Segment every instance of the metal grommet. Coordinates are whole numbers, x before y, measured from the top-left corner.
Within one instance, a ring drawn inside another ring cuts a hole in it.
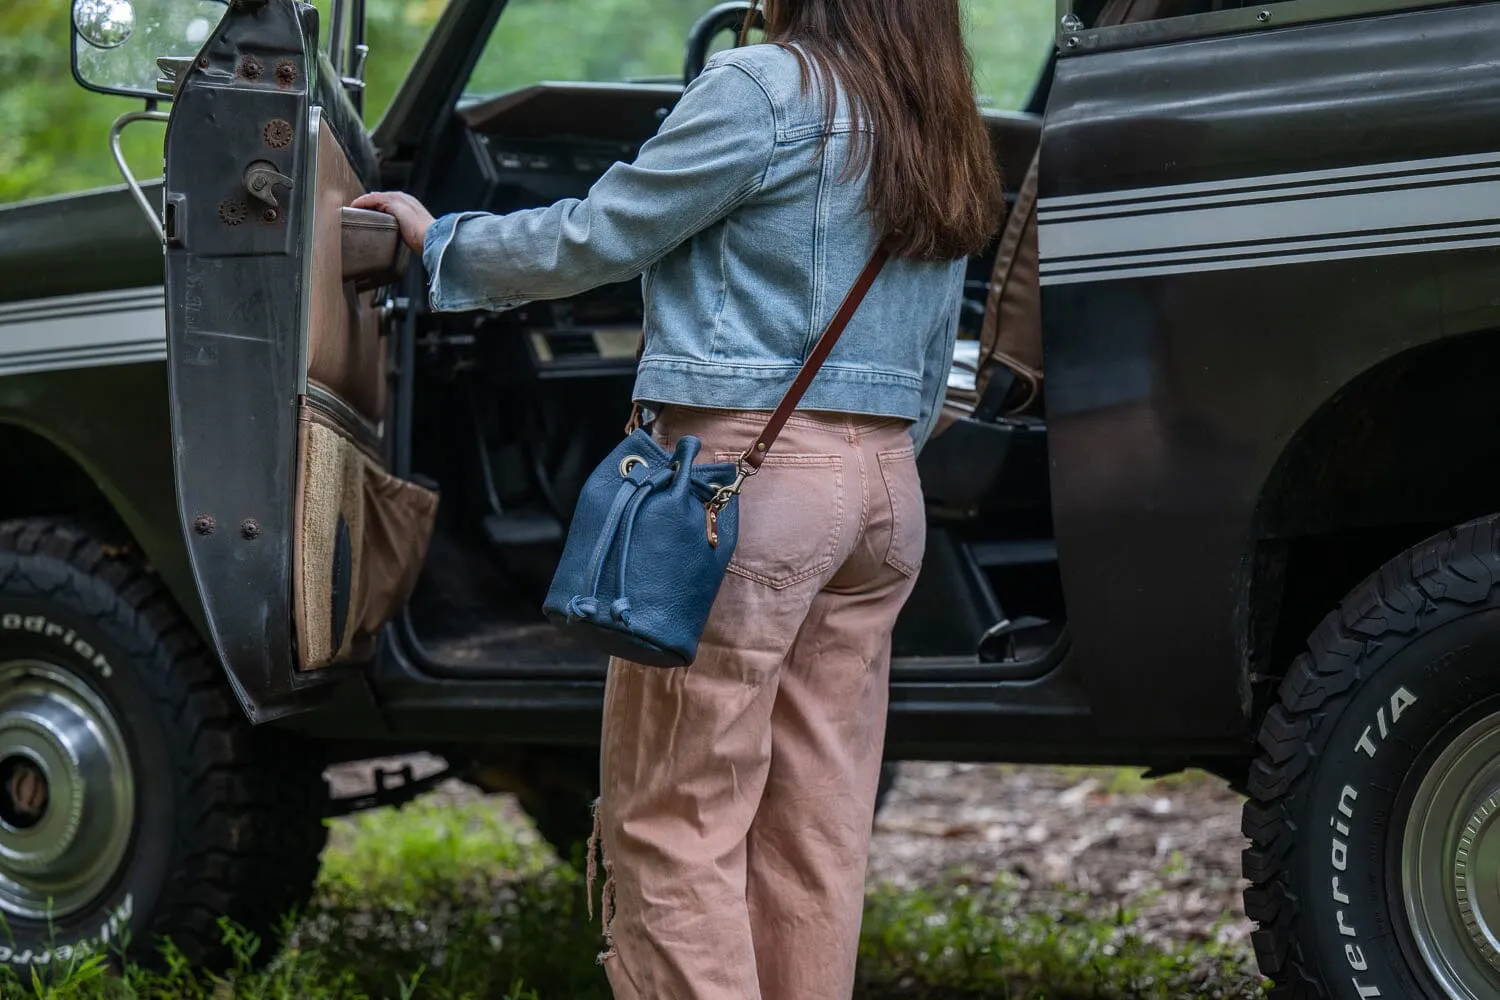
[[[620,474],[622,478],[628,478],[631,471],[637,465],[649,467],[645,459],[639,456],[634,455],[630,455],[621,460],[619,467]]]

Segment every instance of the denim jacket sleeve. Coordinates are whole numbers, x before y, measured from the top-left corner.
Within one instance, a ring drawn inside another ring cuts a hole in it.
[[[585,199],[566,199],[551,206],[501,215],[474,212],[445,215],[429,227],[422,255],[429,275],[431,307],[440,311],[513,308],[533,300],[561,298],[638,275],[684,241],[723,217],[762,187],[776,143],[775,114],[768,94],[750,73],[732,63],[714,61],[688,88],[655,137],[643,145],[635,162],[616,164],[594,185]]]
[[[921,406],[920,414],[911,429],[914,446],[919,453],[936,426],[945,397],[955,349],[959,311],[961,307],[964,274],[961,264],[956,266],[947,301],[936,329],[930,331],[923,363]]]

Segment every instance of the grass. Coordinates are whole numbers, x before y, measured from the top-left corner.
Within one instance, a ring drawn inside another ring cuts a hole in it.
[[[1243,957],[1215,944],[1164,950],[1146,943],[1130,930],[1132,913],[1122,910],[1111,920],[1087,916],[1083,900],[1055,912],[1027,912],[1019,908],[1016,889],[1003,877],[985,886],[951,885],[937,891],[877,889],[868,896],[861,952],[861,995],[869,1000],[903,998],[958,1000],[1005,997],[1014,1000],[1158,1000],[1250,1000],[1264,995],[1259,978],[1243,966]]]
[[[286,924],[284,945],[266,965],[255,960],[269,945],[224,924],[225,936],[238,957],[235,967],[215,976],[191,967],[167,945],[152,972],[133,965],[116,974],[97,956],[25,982],[0,967],[0,998],[46,1000],[604,1000],[610,995],[596,963],[597,925],[586,917],[582,876],[573,865],[560,864],[530,830],[505,819],[490,802],[441,805],[421,801],[400,811],[380,810],[336,824],[312,907]],[[1128,911],[1109,919],[1088,918],[1083,898],[1049,913],[1023,912],[1012,884],[1004,877],[982,885],[956,879],[935,889],[914,891],[874,888],[869,895],[860,958],[860,997],[1040,1000],[1246,1000],[1261,996],[1258,978],[1237,956],[1211,944],[1165,949],[1147,944],[1131,931]]]

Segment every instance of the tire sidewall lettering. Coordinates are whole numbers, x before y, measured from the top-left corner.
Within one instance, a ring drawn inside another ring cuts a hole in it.
[[[0,661],[41,660],[66,668],[102,697],[122,729],[135,779],[134,821],[125,861],[99,896],[74,913],[49,921],[13,918],[0,936],[5,964],[23,969],[75,961],[81,952],[117,954],[126,943],[132,959],[149,964],[159,960],[159,936],[169,937],[189,961],[219,968],[235,959],[218,922],[227,915],[258,936],[274,935],[276,920],[307,900],[327,831],[321,821],[326,794],[319,759],[299,736],[255,731],[242,712],[222,668],[177,606],[163,581],[129,549],[108,545],[73,525],[42,519],[0,522],[0,620],[19,627],[0,629]],[[77,628],[72,640],[48,624]]]
[[[111,620],[96,621],[72,600],[54,600],[0,592],[0,661],[10,658],[39,658],[65,668],[99,692],[119,723],[136,769],[136,841],[165,835],[166,805],[140,777],[141,762],[164,761],[161,736],[147,692],[143,689]],[[8,933],[0,935],[0,963],[19,969],[69,963],[95,953],[114,955],[127,940],[144,939],[146,925],[159,892],[152,864],[143,866],[141,857],[133,847],[123,860],[118,878],[100,898],[79,912],[47,921],[7,917]]]
[[[1392,641],[1389,655],[1361,663],[1364,680],[1312,738],[1318,750],[1304,805],[1295,811],[1306,838],[1299,846],[1306,919],[1318,950],[1317,963],[1334,1000],[1420,997],[1428,993],[1416,981],[1427,978],[1411,941],[1402,896],[1399,856],[1407,816],[1399,793],[1421,781],[1430,743],[1463,712],[1474,707],[1478,695],[1495,690],[1492,665],[1500,655],[1500,611],[1448,617],[1408,642]]]
[[[34,613],[0,610],[0,641],[6,634],[23,636],[52,644],[89,666],[100,678],[108,679],[114,676],[114,668],[109,657],[78,629],[50,614],[41,612]]]
[[[108,954],[122,942],[135,914],[133,895],[127,892],[120,901],[109,909],[93,934],[76,938],[67,943],[32,948],[8,944],[0,945],[0,963],[21,967],[51,965],[54,961],[63,964],[81,960],[93,954]]]

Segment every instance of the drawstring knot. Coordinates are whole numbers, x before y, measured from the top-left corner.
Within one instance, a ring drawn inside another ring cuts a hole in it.
[[[651,474],[643,463],[631,468],[621,485],[608,513],[590,562],[591,593],[574,596],[568,603],[567,610],[570,623],[586,620],[598,621],[600,613],[598,593],[606,562],[618,534],[620,541],[618,547],[616,595],[609,608],[610,620],[628,628],[632,609],[630,600],[625,595],[627,566],[634,523],[645,501],[652,492],[670,483],[676,474],[675,468],[669,467]]]

